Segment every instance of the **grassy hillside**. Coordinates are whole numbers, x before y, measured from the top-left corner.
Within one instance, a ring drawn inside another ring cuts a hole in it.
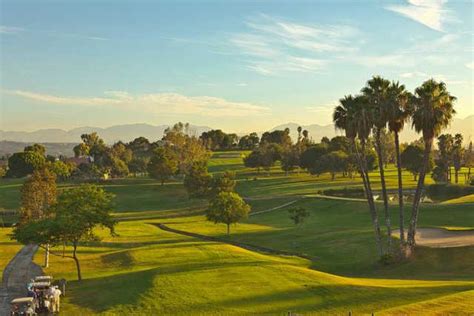
[[[188,199],[181,183],[173,182],[161,186],[157,181],[146,178],[134,178],[111,181],[100,185],[116,195],[114,216],[121,221],[117,227],[118,237],[111,237],[102,232],[103,241],[82,244],[79,251],[84,279],[81,283],[74,281],[76,277],[74,263],[70,258],[51,256],[51,266],[45,272],[70,281],[63,312],[68,315],[106,314],[111,315],[149,314],[162,315],[226,315],[285,314],[289,311],[306,314],[345,314],[351,310],[357,314],[372,313],[392,315],[456,312],[474,312],[469,303],[474,299],[474,247],[442,249],[418,248],[415,257],[410,261],[384,267],[376,262],[373,234],[366,203],[353,200],[324,199],[315,194],[322,190],[361,187],[360,180],[338,177],[332,182],[328,175],[311,176],[301,172],[286,177],[276,165],[267,176],[244,167],[238,152],[215,153],[209,164],[211,173],[235,170],[238,176],[237,191],[248,199],[254,212],[265,210],[296,200],[295,206],[305,207],[311,214],[302,225],[295,227],[288,218],[287,208],[253,216],[232,228],[230,237],[225,236],[225,226],[208,223],[202,216],[207,201]],[[462,204],[423,204],[420,216],[420,226],[474,229],[474,211]],[[155,223],[164,223],[170,227],[231,240],[307,255],[311,260],[293,256],[280,256],[264,254],[221,243],[206,241],[160,230]],[[18,208],[21,180],[0,180],[0,208]],[[4,266],[20,247],[6,238],[10,230],[0,228],[0,267]],[[396,185],[395,168],[388,169],[390,188]],[[391,205],[393,226],[398,226],[397,205]],[[416,185],[409,173],[403,175],[408,188]],[[34,259],[41,264],[43,254],[41,250]],[[375,172],[372,176],[375,188],[379,187]],[[62,182],[60,189],[75,184]],[[56,250],[61,255],[62,248]]]
[[[223,244],[202,241],[162,231],[146,222],[133,221],[120,223],[117,230],[120,236],[116,238],[106,238],[101,244],[91,244],[82,248],[80,254],[86,279],[82,283],[70,282],[70,292],[67,297],[64,312],[70,315],[89,313],[126,314],[208,315],[281,314],[291,311],[313,314],[328,313],[347,313],[350,309],[355,313],[368,313],[407,305],[419,314],[423,309],[409,306],[414,303],[436,300],[442,300],[444,296],[460,293],[468,299],[474,298],[472,291],[474,282],[452,281],[426,281],[346,278],[320,272],[306,268],[312,263],[305,260],[293,257],[281,257],[264,255]],[[58,277],[74,278],[73,261],[53,256],[51,268],[46,271]],[[40,253],[36,260],[41,262]]]

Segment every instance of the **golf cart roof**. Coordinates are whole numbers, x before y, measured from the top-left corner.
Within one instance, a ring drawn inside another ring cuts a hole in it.
[[[35,282],[50,281],[54,278],[52,276],[48,276],[44,275],[42,276],[38,276],[34,278]]]
[[[49,282],[33,282],[31,285],[32,287],[37,288],[43,288],[50,287],[51,283]]]
[[[31,297],[24,297],[20,298],[12,299],[11,304],[20,304],[29,303],[33,303],[34,299]]]

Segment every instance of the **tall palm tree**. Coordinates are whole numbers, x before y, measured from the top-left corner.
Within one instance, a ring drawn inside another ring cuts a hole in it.
[[[396,161],[398,177],[399,216],[399,221],[400,243],[403,250],[405,242],[404,223],[404,212],[403,189],[401,163],[400,152],[399,133],[404,127],[405,122],[407,121],[410,115],[409,101],[412,95],[405,89],[405,86],[400,84],[397,82],[392,82],[389,88],[388,95],[389,100],[386,113],[386,117],[388,121],[389,130],[394,133],[396,156]]]
[[[297,143],[299,144],[301,140],[301,136],[302,128],[303,127],[299,126],[297,127],[298,137]]]
[[[367,99],[369,110],[373,111],[372,115],[374,127],[374,132],[380,177],[382,190],[382,194],[384,205],[385,221],[387,229],[388,249],[391,250],[391,217],[388,205],[388,200],[384,169],[384,160],[381,139],[381,131],[387,126],[387,115],[386,115],[388,104],[388,95],[390,84],[391,82],[379,76],[375,76],[368,81],[366,85],[362,90],[362,92]]]
[[[368,175],[365,151],[365,144],[369,134],[370,134],[370,126],[366,123],[370,120],[367,117],[367,112],[364,106],[365,100],[361,96],[355,97],[349,95],[341,99],[339,104],[335,109],[333,115],[333,121],[337,129],[344,130],[346,136],[350,141],[358,163],[369,207],[369,211],[371,216],[375,232],[376,246],[380,256],[383,254],[383,250],[381,240],[381,235],[378,217]],[[362,145],[362,156],[358,151],[355,139],[358,135]]]
[[[418,182],[414,199],[407,240],[410,250],[413,250],[415,243],[416,227],[419,214],[419,205],[424,184],[424,181],[428,166],[430,154],[432,147],[433,139],[439,135],[441,131],[449,125],[455,113],[453,106],[456,98],[450,94],[447,90],[445,83],[435,81],[434,78],[426,81],[419,87],[415,91],[415,95],[412,100],[413,106],[412,124],[416,131],[422,133],[425,146],[424,152],[423,165],[419,175]]]

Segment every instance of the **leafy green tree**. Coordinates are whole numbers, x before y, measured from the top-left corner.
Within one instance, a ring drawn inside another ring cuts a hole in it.
[[[35,144],[27,146],[24,149],[25,152],[31,151],[36,152],[41,155],[44,156],[46,155],[46,149],[43,145],[35,143]]]
[[[57,160],[53,162],[49,162],[46,167],[53,172],[59,180],[64,180],[68,179],[71,175],[73,171],[73,165],[69,164],[66,163],[60,160]]]
[[[303,223],[306,218],[310,216],[310,214],[305,208],[301,207],[296,207],[288,209],[289,217],[294,223],[297,226]]]
[[[439,153],[437,161],[436,159],[437,170],[436,174],[439,181],[446,182],[450,181],[450,167],[452,163],[453,159],[453,155],[454,139],[451,134],[443,134],[438,137],[438,149]]]
[[[206,210],[206,214],[207,220],[212,221],[215,223],[223,223],[227,225],[227,235],[231,234],[230,233],[230,225],[237,223],[242,219],[247,217],[250,211],[250,207],[237,193],[231,192],[221,192],[210,201],[208,209]]]
[[[206,164],[210,157],[210,153],[203,144],[203,141],[194,136],[189,136],[189,124],[184,124],[180,122],[176,124],[171,128],[166,129],[163,139],[162,139],[166,146],[171,151],[178,161],[178,172],[181,174],[187,174],[195,163]]]
[[[297,144],[283,151],[281,155],[281,167],[284,172],[285,170],[285,174],[288,175],[288,173],[294,170],[299,166],[300,162],[300,155]]]
[[[421,171],[423,167],[423,156],[424,150],[416,145],[408,145],[402,153],[401,156],[402,167],[413,174],[414,178],[414,181],[416,181],[418,176]]]
[[[318,167],[317,166],[318,162],[322,156],[326,154],[328,152],[328,148],[327,145],[320,143],[322,144],[316,144],[309,147],[301,154],[300,161],[300,167],[309,170],[307,171],[314,170]]]
[[[144,137],[137,137],[132,141],[127,144],[126,147],[132,151],[133,157],[132,159],[134,159],[142,157],[147,157],[151,155],[150,148],[151,150],[151,145],[148,139]]]
[[[24,225],[28,223],[45,219],[51,217],[51,208],[56,202],[57,187],[56,186],[56,175],[47,168],[45,168],[34,171],[31,177],[26,180],[21,189],[20,225]],[[46,247],[44,266],[49,267],[49,246]]]
[[[290,131],[288,127],[284,130],[277,130],[263,133],[260,142],[261,145],[266,144],[272,143],[282,145],[280,146],[286,147],[291,146],[292,142],[290,135]]]
[[[411,250],[414,250],[416,230],[419,213],[419,206],[424,185],[425,176],[428,168],[433,139],[439,135],[441,131],[449,125],[455,113],[453,106],[456,98],[449,93],[444,83],[431,79],[426,81],[419,87],[415,89],[415,95],[412,101],[413,105],[412,125],[418,133],[422,132],[425,148],[424,147],[423,166],[419,176],[414,199],[407,240]]]
[[[150,158],[149,157],[141,156],[134,156],[128,165],[129,171],[135,174],[139,173],[143,173],[147,172],[148,163],[150,162]]]
[[[226,171],[223,175],[219,176],[214,176],[211,181],[210,196],[212,198],[218,195],[219,193],[224,192],[234,192],[235,186],[236,186],[236,182],[235,178],[236,176],[235,172],[230,171]]]
[[[84,143],[81,143],[73,147],[74,156],[77,157],[85,156],[89,155],[90,149],[88,145]]]
[[[346,154],[350,154],[351,151],[350,146],[351,148],[350,142],[348,138],[344,136],[336,136],[331,139],[328,144],[328,151],[342,151],[346,153]]]
[[[474,153],[472,141],[471,141],[466,151],[465,150],[464,160],[464,164],[468,169],[467,180],[470,181],[471,175],[471,168],[474,167]]]
[[[71,244],[73,249],[71,256],[64,256],[74,260],[76,265],[78,281],[82,281],[82,276],[80,264],[77,254],[77,249],[81,242],[100,240],[98,235],[95,234],[95,228],[102,227],[109,229],[111,234],[114,235],[114,230],[115,222],[111,215],[113,195],[107,193],[102,189],[93,185],[81,185],[81,186],[65,190],[59,195],[58,200],[54,208],[54,216],[43,220],[32,222],[16,227],[13,232],[13,238],[19,242],[24,244],[33,243],[37,244],[44,248],[47,245],[59,245],[63,243]]]
[[[6,177],[15,178],[19,178],[24,177],[43,167],[45,165],[46,161],[44,156],[36,151],[27,151],[25,152],[21,152],[15,153],[9,157],[8,162],[8,169]]]
[[[150,176],[161,181],[161,185],[165,185],[163,183],[176,173],[178,164],[175,158],[170,154],[168,150],[163,147],[154,150],[153,154],[147,167],[148,172]]]
[[[257,169],[257,173],[260,173],[261,164],[263,153],[262,155],[262,151],[258,150],[254,150],[248,155],[243,158],[243,162],[245,167],[250,168],[255,168]]]
[[[185,176],[184,181],[184,186],[187,191],[190,198],[205,198],[209,196],[210,192],[210,186],[212,179],[211,175],[208,173],[206,164],[199,162],[195,162],[191,167],[188,172]]]
[[[56,201],[56,175],[47,168],[45,168],[34,171],[31,177],[28,178],[21,187],[21,204],[20,213],[21,223],[26,223],[24,222],[39,220],[49,216],[51,207]]]
[[[211,150],[226,149],[230,149],[235,147],[238,143],[238,138],[237,134],[231,133],[233,134],[228,134],[223,132],[223,131],[219,129],[217,130],[212,130],[207,132],[203,132],[200,137],[205,147]]]
[[[333,151],[335,152],[330,152],[321,157],[320,163],[321,165],[321,170],[327,172],[331,173],[331,179],[334,180],[337,172],[342,172],[346,170],[349,158],[347,154],[342,151]]]
[[[256,148],[258,145],[260,141],[259,137],[258,137],[257,133],[253,132],[248,135],[242,136],[239,140],[238,147],[241,149],[248,149],[252,150]]]

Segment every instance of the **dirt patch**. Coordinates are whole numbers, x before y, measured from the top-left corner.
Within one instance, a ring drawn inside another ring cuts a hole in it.
[[[466,246],[474,246],[474,230],[462,231],[453,231],[440,228],[417,228],[416,241],[417,245],[435,248],[459,247]]]

